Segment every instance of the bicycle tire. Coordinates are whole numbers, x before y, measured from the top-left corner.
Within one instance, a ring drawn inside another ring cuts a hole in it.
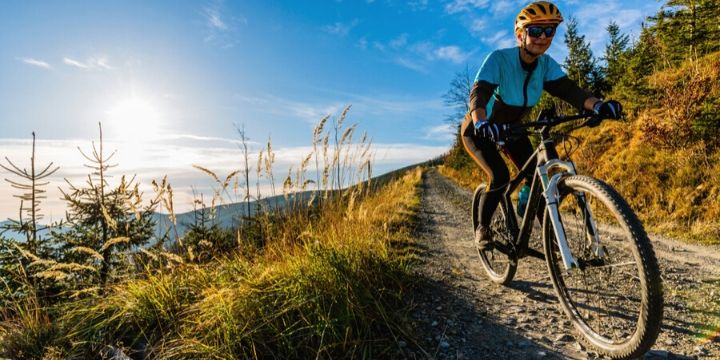
[[[649,239],[640,221],[627,203],[612,187],[601,181],[587,176],[570,176],[561,180],[558,184],[561,221],[573,254],[582,268],[565,271],[557,246],[551,222],[546,210],[543,226],[543,238],[546,260],[553,285],[561,306],[581,336],[581,341],[590,348],[613,359],[627,359],[641,356],[653,347],[660,331],[663,315],[663,292],[658,263]],[[586,213],[582,208],[582,202],[591,209],[605,256],[601,258],[594,254],[589,244],[589,236],[586,232],[587,225],[582,215],[577,217],[577,213]],[[601,278],[600,287],[588,286],[588,279]],[[581,301],[601,297],[605,299],[587,304]],[[580,222],[572,223],[581,216]],[[608,307],[601,311],[598,306]]]
[[[517,269],[517,259],[500,251],[496,248],[481,251],[476,248],[484,270],[491,281],[503,285],[507,285],[513,278]],[[496,209],[491,222],[491,229],[493,232],[493,241],[508,248],[512,247],[510,243],[514,238],[512,232],[509,228],[505,208],[500,204]],[[480,221],[480,211],[479,207],[480,197],[485,188],[485,184],[480,184],[476,189],[473,196],[472,209],[472,216],[473,234]]]

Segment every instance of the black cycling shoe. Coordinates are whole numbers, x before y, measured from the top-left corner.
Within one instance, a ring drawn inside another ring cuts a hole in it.
[[[493,249],[492,232],[489,227],[484,227],[486,226],[479,225],[475,232],[475,241],[478,251],[487,251]]]

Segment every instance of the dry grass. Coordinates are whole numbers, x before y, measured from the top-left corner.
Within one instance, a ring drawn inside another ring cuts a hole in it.
[[[3,313],[4,322],[0,326],[0,355],[27,353],[29,358],[93,358],[109,352],[122,353],[138,358],[182,358],[339,357],[389,357],[397,351],[399,339],[412,340],[406,316],[408,310],[403,298],[412,281],[406,269],[412,255],[403,250],[409,241],[419,203],[420,169],[412,171],[394,181],[380,185],[362,181],[371,176],[372,152],[366,134],[357,142],[353,140],[355,126],[343,129],[347,108],[324,135],[326,117],[313,132],[313,150],[285,180],[286,205],[257,210],[252,219],[245,219],[235,231],[218,230],[211,227],[194,239],[175,233],[179,246],[173,249],[139,249],[133,258],[140,271],[103,286],[70,292],[69,297],[50,305],[16,308]],[[95,270],[91,265],[79,269],[65,263],[43,263],[47,281],[67,281],[80,272]],[[255,172],[265,179],[274,180],[272,146],[270,141],[260,153]],[[223,203],[232,188],[231,176],[221,177],[205,167],[195,166],[217,181],[213,203]],[[172,189],[167,179],[153,184],[157,201],[173,212]],[[70,251],[100,261],[104,255],[91,248],[76,246]],[[309,201],[297,193],[313,187],[318,191]],[[214,236],[228,236],[234,240],[224,249]],[[127,238],[117,237],[106,242],[108,247],[125,243]],[[337,138],[336,147],[331,144],[331,137]],[[237,192],[248,193],[236,185]]]

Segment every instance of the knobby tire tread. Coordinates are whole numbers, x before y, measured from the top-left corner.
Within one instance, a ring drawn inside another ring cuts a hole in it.
[[[609,185],[597,179],[588,176],[576,175],[562,179],[558,188],[565,186],[576,189],[572,184],[584,184],[586,189],[607,199],[614,208],[612,212],[616,215],[620,215],[618,221],[623,221],[624,230],[628,232],[635,243],[638,251],[644,278],[641,282],[642,307],[638,321],[638,329],[624,346],[613,348],[603,348],[590,341],[583,335],[580,340],[589,347],[614,359],[628,359],[641,356],[648,351],[655,343],[660,331],[663,315],[663,292],[658,262],[649,239],[641,223],[627,202]],[[566,294],[558,289],[559,285],[553,270],[554,265],[548,256],[547,264],[558,296],[564,298]],[[546,255],[555,240],[554,236],[548,236],[549,240],[544,240]],[[572,318],[573,316],[565,301],[561,299],[560,303],[567,315]],[[573,318],[573,322],[579,321]]]

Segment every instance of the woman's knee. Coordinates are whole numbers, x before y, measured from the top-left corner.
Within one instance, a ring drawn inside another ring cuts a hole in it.
[[[490,174],[488,174],[490,179],[490,183],[493,188],[502,186],[506,184],[510,179],[508,170],[504,167],[497,167],[492,170]]]

